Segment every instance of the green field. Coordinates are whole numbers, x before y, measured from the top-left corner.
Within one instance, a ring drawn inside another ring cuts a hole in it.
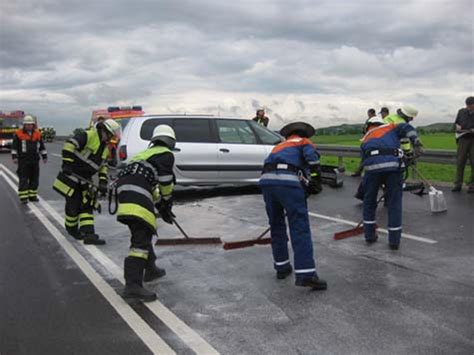
[[[430,134],[421,135],[420,138],[426,150],[427,149],[439,149],[456,150],[456,144],[453,133],[434,133]],[[313,141],[317,144],[332,144],[336,145],[359,146],[360,142],[361,135],[334,135],[332,136],[317,136],[313,137]]]
[[[455,165],[423,163],[416,164],[422,175],[431,181],[453,182],[455,177],[456,169]],[[420,138],[424,145],[425,149],[441,149],[456,150],[456,145],[454,135],[450,133],[438,133],[423,135]],[[360,136],[354,135],[343,135],[335,136],[317,136],[312,139],[318,144],[328,144],[354,146],[360,146]],[[355,171],[359,164],[360,159],[356,158],[343,158],[345,169],[350,172]],[[333,156],[322,156],[322,164],[338,165],[338,158]],[[471,174],[469,165],[465,168],[464,181],[467,182]]]

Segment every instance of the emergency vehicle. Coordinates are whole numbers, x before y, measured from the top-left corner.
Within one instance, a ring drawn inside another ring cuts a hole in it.
[[[13,137],[17,129],[21,127],[23,118],[25,115],[24,111],[18,111],[4,112],[0,111],[0,149],[10,149],[13,141]]]
[[[126,126],[132,117],[139,117],[145,114],[141,106],[124,106],[120,107],[116,106],[111,106],[106,109],[101,109],[93,110],[90,122],[89,127],[92,127],[96,124],[99,117],[103,117],[105,120],[110,118],[116,120],[121,126],[123,130]],[[117,148],[118,142],[113,140],[112,140],[109,145],[110,154],[109,165],[116,166],[117,162]]]

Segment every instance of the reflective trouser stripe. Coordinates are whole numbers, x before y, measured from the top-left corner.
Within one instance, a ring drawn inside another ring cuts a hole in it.
[[[66,215],[65,216],[65,225],[68,227],[76,227],[78,224],[79,217],[77,216],[73,217]]]
[[[80,226],[94,225],[94,217],[92,214],[86,213],[83,213],[79,214],[79,222]]]
[[[274,264],[277,266],[282,266],[290,263],[290,261],[288,258],[287,260],[280,262],[275,262]]]
[[[119,203],[118,217],[123,216],[134,216],[138,217],[146,222],[156,230],[156,218],[155,214],[151,212],[147,209],[137,204],[129,203]]]
[[[37,195],[37,190],[29,190],[29,197],[36,197]]]
[[[55,188],[62,193],[67,196],[70,197],[74,194],[74,189],[70,187],[58,179],[56,179],[53,185],[54,189]]]
[[[128,256],[137,258],[141,258],[147,260],[148,258],[148,251],[146,250],[134,248],[131,248],[129,251]]]
[[[24,199],[28,198],[29,192],[28,190],[20,190],[19,192],[18,190],[18,196],[21,198],[19,199]]]

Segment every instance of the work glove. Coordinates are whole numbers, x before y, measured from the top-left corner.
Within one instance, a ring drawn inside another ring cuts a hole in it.
[[[172,211],[172,199],[170,198],[171,199],[167,200],[162,199],[158,202],[155,205],[160,215],[164,222],[171,224],[173,223],[173,219],[175,216]]]
[[[321,192],[322,190],[322,188],[321,177],[319,176],[315,177],[312,177],[309,181],[307,189],[310,194],[317,194]]]
[[[99,192],[101,197],[105,197],[107,195],[108,189],[107,182],[105,181],[100,181],[99,184]]]
[[[73,172],[72,166],[67,164],[64,164],[62,167],[62,172],[66,175],[71,175]]]

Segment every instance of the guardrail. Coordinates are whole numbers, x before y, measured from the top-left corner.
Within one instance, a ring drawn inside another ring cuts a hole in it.
[[[422,162],[444,164],[456,164],[456,151],[450,150],[425,150],[423,154],[417,160],[418,162]],[[317,144],[317,148],[321,153],[322,155],[326,155],[337,156],[342,163],[342,157],[360,157],[360,147],[350,146],[326,145]]]

